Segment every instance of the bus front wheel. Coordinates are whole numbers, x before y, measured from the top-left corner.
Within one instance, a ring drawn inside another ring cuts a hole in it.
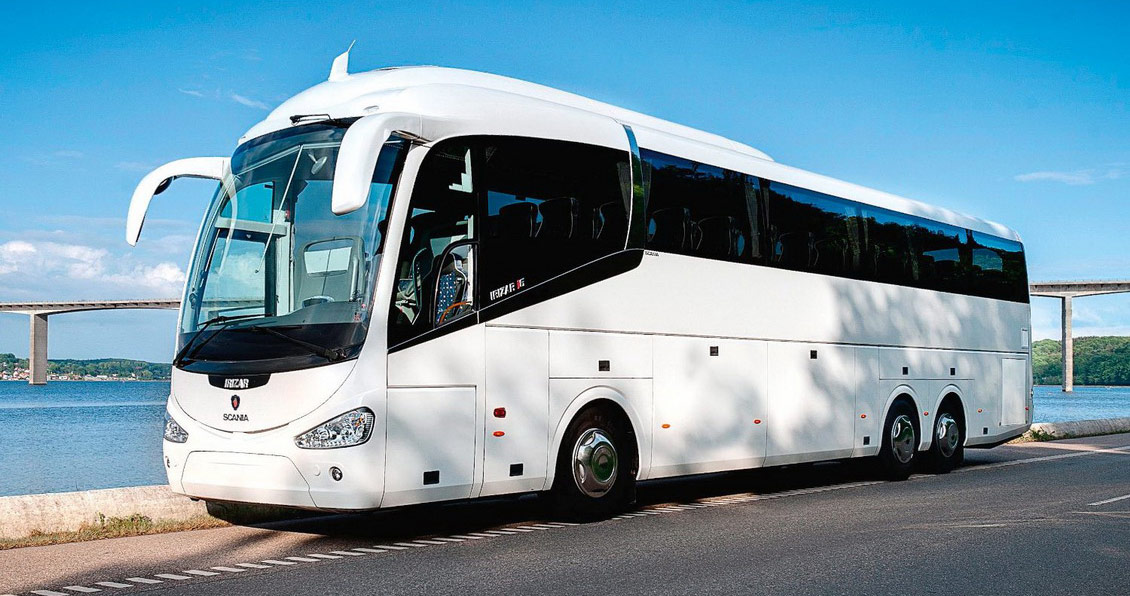
[[[568,518],[586,520],[604,518],[626,507],[633,500],[636,468],[634,451],[627,422],[607,408],[596,406],[581,412],[568,427],[560,448],[552,494],[556,514]]]

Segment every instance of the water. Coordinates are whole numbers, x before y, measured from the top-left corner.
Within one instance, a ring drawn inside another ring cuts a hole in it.
[[[0,496],[159,484],[167,482],[162,463],[162,439],[165,402],[169,392],[169,382],[51,382],[44,386],[30,386],[26,382],[0,381]]]
[[[161,441],[165,399],[170,391],[168,382],[52,382],[45,386],[30,386],[23,382],[0,382],[0,496],[159,484],[167,482],[162,464]],[[1130,416],[1130,387],[1077,387],[1073,394],[1063,394],[1058,387],[1036,386],[1034,397],[1036,423]]]
[[[1102,387],[1098,386],[1076,387],[1073,393],[1062,393],[1060,386],[1035,386],[1034,391],[1034,422],[1055,422],[1122,417],[1130,417],[1130,387]]]

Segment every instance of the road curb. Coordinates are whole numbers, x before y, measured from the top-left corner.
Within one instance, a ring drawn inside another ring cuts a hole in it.
[[[0,537],[10,539],[23,538],[38,532],[44,533],[74,531],[85,525],[97,525],[102,518],[125,518],[135,515],[145,516],[154,521],[183,521],[207,514],[205,504],[174,493],[165,485],[155,485],[74,492],[0,497]]]
[[[1032,424],[1030,430],[1020,437],[1019,441],[1038,441],[1102,435],[1125,432],[1130,432],[1130,417],[1119,418]]]

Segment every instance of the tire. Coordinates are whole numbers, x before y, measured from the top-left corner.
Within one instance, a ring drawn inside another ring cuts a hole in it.
[[[554,514],[565,518],[586,521],[606,518],[630,505],[635,499],[635,476],[637,471],[635,447],[628,424],[609,408],[591,407],[577,415],[566,430],[557,459],[555,478],[552,490]]]
[[[938,411],[933,426],[933,441],[927,457],[928,467],[931,472],[939,474],[947,473],[957,467],[963,462],[965,434],[963,418],[960,408],[951,401]]]
[[[907,401],[896,401],[889,411],[884,424],[882,446],[878,456],[881,475],[890,480],[900,481],[908,478],[914,469],[917,457],[917,447],[919,443],[919,433],[916,410]]]

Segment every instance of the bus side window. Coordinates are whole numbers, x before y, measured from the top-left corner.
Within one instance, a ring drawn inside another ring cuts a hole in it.
[[[486,219],[482,244],[481,272],[484,306],[503,300],[531,286],[623,249],[627,230],[627,219],[621,177],[627,170],[627,156],[623,151],[570,142],[512,137],[495,137],[485,140],[483,174]]]
[[[776,182],[766,184],[767,217],[773,232],[773,263],[783,268],[846,277],[858,277],[863,263],[861,240],[861,220],[858,207],[850,202],[828,195]]]
[[[752,262],[760,256],[757,216],[757,182],[754,178],[728,170],[641,148],[644,173],[644,186],[647,197],[647,248],[660,251],[728,261]]]

